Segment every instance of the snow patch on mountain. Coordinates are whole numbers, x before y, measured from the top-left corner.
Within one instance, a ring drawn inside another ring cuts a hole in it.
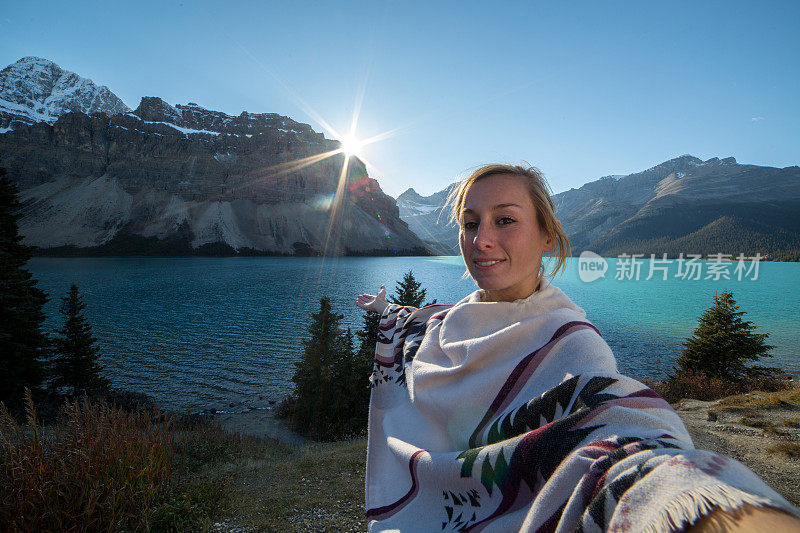
[[[220,135],[221,132],[212,131],[208,130],[200,130],[182,127],[168,122],[148,121],[142,121],[148,124],[162,124],[168,126],[185,134],[201,134]]]
[[[41,122],[53,123],[62,115],[69,112],[82,112],[87,114],[104,112],[110,115],[129,112],[129,108],[105,86],[98,86],[92,80],[81,77],[73,72],[65,70],[55,63],[46,59],[35,57],[25,57],[0,71],[0,127],[8,127],[14,121],[30,124]]]

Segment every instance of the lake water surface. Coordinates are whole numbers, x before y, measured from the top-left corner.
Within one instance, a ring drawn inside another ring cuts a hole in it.
[[[177,410],[228,409],[230,405],[258,408],[283,397],[290,390],[295,361],[302,352],[311,313],[318,309],[320,296],[330,295],[334,310],[345,315],[344,322],[355,331],[361,324],[361,310],[354,306],[355,295],[361,292],[375,293],[383,282],[391,295],[397,282],[409,269],[439,303],[454,303],[477,288],[471,280],[462,278],[464,267],[460,257],[406,257],[384,258],[34,258],[27,265],[51,299],[46,308],[49,330],[59,327],[58,307],[71,282],[76,282],[87,304],[86,314],[99,341],[107,375],[115,386],[148,393],[166,406]],[[689,280],[676,277],[677,263],[670,261],[667,281],[657,276],[646,282],[647,264],[640,279],[613,279],[618,260],[610,259],[607,277],[588,283],[579,280],[577,259],[554,282],[586,312],[616,354],[621,371],[636,376],[661,376],[670,371],[682,349],[681,343],[697,327],[697,318],[712,302],[714,294],[728,288],[759,332],[770,332],[769,343],[776,346],[773,357],[762,362],[800,376],[800,263],[760,263],[758,278]]]

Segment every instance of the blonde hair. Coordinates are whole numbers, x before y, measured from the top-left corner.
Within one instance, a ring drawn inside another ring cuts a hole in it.
[[[463,219],[462,212],[467,192],[474,183],[489,176],[498,175],[511,175],[518,176],[524,179],[529,191],[531,199],[536,209],[537,221],[540,227],[548,236],[553,241],[554,247],[550,255],[557,258],[556,265],[547,276],[551,278],[565,269],[567,257],[571,256],[571,248],[567,237],[555,215],[555,208],[547,182],[539,170],[529,165],[491,164],[480,167],[450,191],[447,203],[451,206],[450,219],[462,229]],[[544,270],[544,261],[540,269]]]

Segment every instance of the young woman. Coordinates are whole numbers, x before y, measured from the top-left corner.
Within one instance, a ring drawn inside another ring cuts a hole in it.
[[[463,182],[452,199],[453,217],[460,227],[460,247],[468,272],[480,289],[454,305],[434,305],[419,309],[387,304],[383,286],[377,295],[358,295],[356,305],[382,314],[372,379],[366,489],[367,516],[371,531],[682,531],[691,527],[701,530],[744,530],[796,531],[800,525],[799,512],[738,461],[696,449],[679,417],[663,399],[643,385],[618,373],[613,354],[585,313],[547,279],[541,257],[547,251],[556,259],[552,275],[563,268],[570,250],[542,175],[534,168],[494,164],[478,170]]]

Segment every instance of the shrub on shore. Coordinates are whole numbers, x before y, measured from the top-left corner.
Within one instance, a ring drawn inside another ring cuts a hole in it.
[[[770,375],[764,375],[745,380],[737,380],[690,371],[677,371],[672,375],[664,379],[640,378],[640,381],[652,389],[670,403],[675,403],[683,399],[693,399],[707,401],[715,400],[725,397],[758,390],[768,392],[772,392],[789,389],[789,381],[782,376],[776,374]]]
[[[106,531],[163,529],[182,530],[194,527],[218,510],[225,500],[227,484],[194,476],[186,457],[194,455],[194,443],[205,440],[193,437],[181,439],[182,429],[173,415],[162,413],[158,409],[126,411],[101,400],[84,398],[63,403],[57,424],[43,427],[37,416],[30,391],[26,391],[26,424],[20,424],[0,403],[0,523],[7,530],[31,531],[102,530]]]

